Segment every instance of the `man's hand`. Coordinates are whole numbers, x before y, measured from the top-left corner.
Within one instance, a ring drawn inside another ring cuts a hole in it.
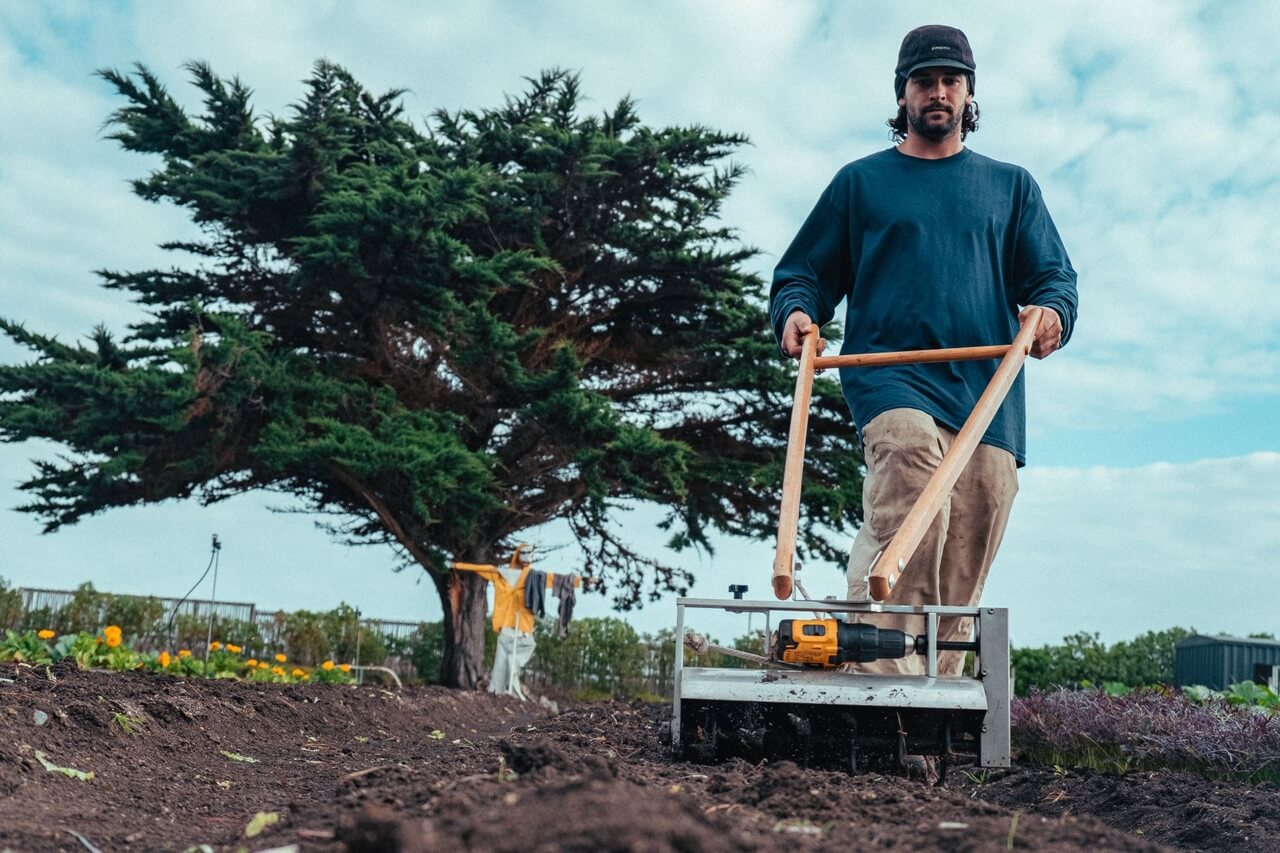
[[[781,344],[782,351],[789,357],[798,358],[801,354],[804,335],[814,326],[810,317],[802,311],[796,309],[787,318],[784,325]],[[817,354],[821,355],[826,346],[827,341],[819,336],[817,346]]]
[[[1019,313],[1018,318],[1019,324],[1025,321],[1026,316],[1035,308],[1041,308],[1041,316],[1030,351],[1030,355],[1038,359],[1042,359],[1061,348],[1063,329],[1059,315],[1054,309],[1041,306],[1027,305]]]

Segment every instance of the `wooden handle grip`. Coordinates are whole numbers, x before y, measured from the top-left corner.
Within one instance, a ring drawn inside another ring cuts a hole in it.
[[[799,505],[808,423],[819,331],[816,323],[803,338],[784,467],[782,497],[773,568],[772,586],[776,598],[783,600],[791,598],[793,585],[793,570],[798,524]]]
[[[948,497],[1016,378],[1029,352],[1042,311],[1038,308],[1029,313],[982,395],[895,535],[876,561],[869,575],[870,594],[875,601],[885,601],[917,547]]]

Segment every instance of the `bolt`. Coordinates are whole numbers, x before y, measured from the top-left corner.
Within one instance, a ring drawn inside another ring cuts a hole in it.
[[[988,731],[988,726],[984,724],[981,728],[981,731],[985,733],[986,732]]]
[[[994,609],[992,608],[988,608],[987,612],[989,615],[994,614]]]
[[[982,668],[980,672],[980,677],[985,677],[988,675],[988,671],[986,668]]]

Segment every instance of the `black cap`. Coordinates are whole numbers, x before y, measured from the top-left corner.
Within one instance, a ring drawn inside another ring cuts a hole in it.
[[[901,98],[907,79],[915,70],[928,67],[954,67],[968,72],[972,81],[976,66],[972,51],[967,38],[961,30],[943,25],[926,25],[913,30],[906,35],[900,48],[898,61],[895,71],[895,94]]]

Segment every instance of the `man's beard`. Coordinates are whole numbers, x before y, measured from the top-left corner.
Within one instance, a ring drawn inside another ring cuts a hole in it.
[[[907,118],[911,132],[934,142],[940,142],[954,134],[960,125],[960,120],[956,115],[955,111],[948,107],[936,107],[946,110],[948,117],[946,121],[931,123],[924,118],[932,107],[918,113],[908,112]]]

